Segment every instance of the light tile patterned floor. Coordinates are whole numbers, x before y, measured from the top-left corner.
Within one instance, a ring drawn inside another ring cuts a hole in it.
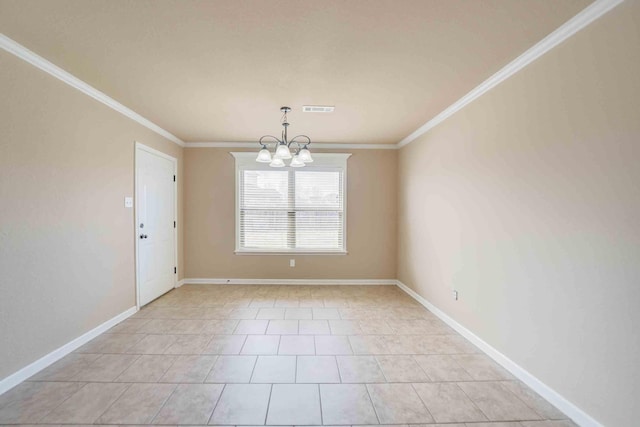
[[[574,425],[566,417],[395,286],[240,286],[186,285],[161,297],[130,318],[0,397],[0,424],[95,424],[216,425],[421,425],[529,427],[566,427]]]

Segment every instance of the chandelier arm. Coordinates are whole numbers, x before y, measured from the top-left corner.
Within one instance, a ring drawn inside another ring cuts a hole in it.
[[[298,141],[292,140],[288,143],[288,147],[291,149],[294,149],[290,146],[292,146],[292,144],[296,144],[296,155],[300,151],[302,146]]]
[[[261,137],[258,142],[259,144],[266,148],[266,144],[273,142],[277,142],[275,143],[278,144],[282,143],[282,141],[276,137],[271,135],[265,135]],[[271,138],[275,140],[275,141],[262,142],[264,141],[262,140],[266,138]]]
[[[294,137],[293,137],[289,143],[288,142],[289,147],[294,142],[300,146],[304,143],[305,147],[311,144],[311,140],[308,136],[304,135],[298,135]],[[306,140],[308,141],[301,144],[300,142],[296,141],[297,140],[295,139],[300,137],[308,139]]]

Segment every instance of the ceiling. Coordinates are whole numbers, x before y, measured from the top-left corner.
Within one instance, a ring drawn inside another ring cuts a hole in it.
[[[45,58],[187,142],[252,142],[266,133],[279,134],[282,104],[294,108],[289,117],[291,134],[305,133],[318,142],[383,144],[398,142],[591,3],[587,0],[248,0],[171,1],[167,0],[0,0],[0,32]],[[301,105],[336,105],[334,114],[301,113]]]

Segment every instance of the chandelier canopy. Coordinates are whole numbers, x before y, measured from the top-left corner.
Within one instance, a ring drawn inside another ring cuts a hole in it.
[[[287,120],[287,115],[291,110],[291,108],[284,106],[279,109],[283,113],[282,122],[283,129],[280,138],[270,135],[265,135],[260,138],[258,142],[261,148],[256,159],[257,162],[264,163],[268,163],[272,167],[286,167],[284,160],[291,159],[289,167],[304,167],[306,163],[314,162],[308,147],[311,143],[311,139],[305,135],[298,135],[293,137],[289,142],[287,132],[289,124]],[[275,150],[273,156],[267,147],[269,143],[275,143]],[[292,156],[292,144],[295,144],[295,151]],[[302,143],[297,139],[303,139]]]

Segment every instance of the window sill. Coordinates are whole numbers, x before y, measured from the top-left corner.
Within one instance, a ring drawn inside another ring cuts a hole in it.
[[[239,250],[234,250],[235,255],[263,256],[277,255],[280,256],[325,256],[330,255],[337,256],[348,255],[348,251],[323,251],[319,252],[303,251],[261,251]]]

